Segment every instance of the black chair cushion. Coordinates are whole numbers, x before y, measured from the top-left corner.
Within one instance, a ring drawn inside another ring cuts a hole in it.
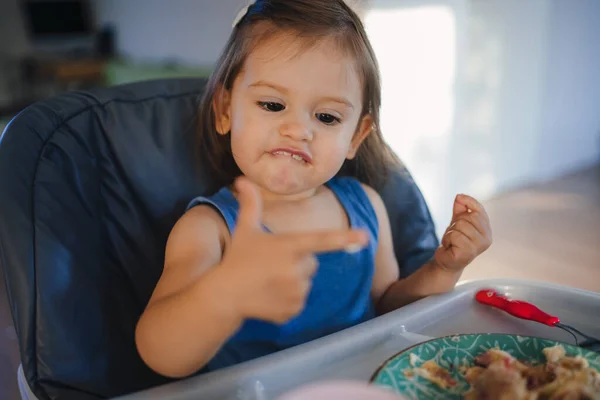
[[[117,396],[168,382],[145,366],[137,353],[134,341],[135,326],[162,271],[165,242],[172,227],[192,197],[209,194],[212,180],[199,166],[195,154],[196,109],[205,81],[201,79],[167,79],[82,92],[66,93],[30,106],[11,121],[0,142],[0,262],[3,267],[12,314],[19,340],[21,358],[27,382],[39,399],[93,399]],[[392,223],[396,252],[403,276],[410,274],[431,257],[438,244],[431,218],[421,193],[406,171],[396,171],[382,192]]]

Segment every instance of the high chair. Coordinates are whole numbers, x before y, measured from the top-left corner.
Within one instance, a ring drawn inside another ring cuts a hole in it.
[[[171,229],[193,196],[208,195],[214,179],[199,167],[195,154],[196,110],[206,80],[191,78],[150,81],[88,91],[68,92],[32,105],[16,116],[6,128],[0,140],[0,259],[6,282],[8,298],[20,349],[21,364],[19,378],[22,398],[46,400],[87,400],[112,397],[163,384],[168,380],[152,372],[140,359],[134,343],[134,328],[161,274],[166,240]],[[390,216],[395,250],[403,276],[410,274],[432,257],[438,243],[430,214],[419,189],[405,170],[394,171],[381,193]]]

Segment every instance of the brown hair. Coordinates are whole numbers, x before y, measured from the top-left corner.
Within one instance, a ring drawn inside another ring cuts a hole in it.
[[[374,123],[372,131],[360,147],[354,159],[345,161],[338,175],[351,176],[377,189],[381,188],[390,169],[400,165],[398,158],[384,141],[379,126],[379,115],[381,100],[381,86],[377,61],[360,18],[343,0],[258,0],[249,6],[245,15],[237,22],[203,94],[199,111],[199,143],[200,161],[204,163],[216,185],[215,190],[224,186],[230,185],[241,172],[235,162],[231,150],[230,135],[218,135],[216,129],[216,118],[213,106],[213,102],[219,86],[231,91],[234,80],[240,72],[248,55],[263,39],[282,32],[290,32],[303,40],[304,48],[312,46],[319,40],[325,38],[333,38],[342,50],[354,58],[363,84],[363,107],[360,118],[370,113]]]

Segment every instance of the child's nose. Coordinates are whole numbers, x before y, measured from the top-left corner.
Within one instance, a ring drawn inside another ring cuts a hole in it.
[[[290,137],[288,138],[299,141],[308,141],[312,140],[313,136],[309,123],[298,119],[293,121],[286,121],[280,125],[279,132],[282,136]]]

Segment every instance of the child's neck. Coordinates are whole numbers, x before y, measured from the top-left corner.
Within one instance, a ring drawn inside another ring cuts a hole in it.
[[[261,187],[259,187],[261,197],[264,203],[267,204],[285,203],[300,202],[311,198],[317,194],[321,189],[321,187],[313,188],[299,193],[289,194],[283,194],[273,193]]]

